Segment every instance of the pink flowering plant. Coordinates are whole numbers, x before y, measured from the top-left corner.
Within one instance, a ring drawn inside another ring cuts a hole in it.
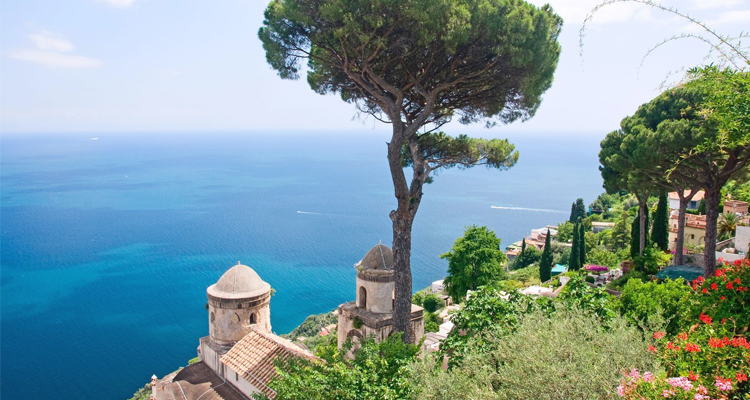
[[[677,377],[667,378],[654,376],[651,372],[646,372],[642,374],[636,369],[624,374],[624,377],[617,389],[618,396],[628,400],[655,399],[696,400],[707,400],[716,399],[709,395],[709,389],[704,386],[691,381],[688,377]]]
[[[602,272],[606,272],[610,269],[607,267],[593,264],[589,264],[584,267],[587,271],[596,273],[598,274]]]

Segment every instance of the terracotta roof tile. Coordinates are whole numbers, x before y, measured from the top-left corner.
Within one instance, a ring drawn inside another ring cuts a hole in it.
[[[292,357],[299,357],[314,360],[318,359],[310,352],[302,349],[289,341],[275,335],[256,330],[252,330],[236,344],[221,358],[221,362],[230,368],[271,398],[275,398],[275,392],[267,386],[270,381],[277,376],[275,366],[275,360],[286,360]]]

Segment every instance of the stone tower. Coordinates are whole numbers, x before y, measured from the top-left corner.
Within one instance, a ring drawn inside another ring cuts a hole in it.
[[[247,266],[238,263],[223,274],[217,282],[207,288],[209,328],[209,336],[201,339],[199,351],[199,357],[219,375],[223,377],[223,365],[219,359],[224,354],[237,342],[247,335],[253,329],[265,332],[271,333],[270,309],[271,286],[263,281],[254,270]]]
[[[377,342],[385,340],[393,330],[393,314],[395,284],[393,254],[389,247],[379,244],[368,251],[364,258],[355,265],[357,271],[356,278],[356,301],[340,305],[338,311],[338,343],[339,349],[348,338],[356,342],[361,338],[373,336]],[[411,319],[412,342],[418,342],[424,334],[423,308],[412,304]]]

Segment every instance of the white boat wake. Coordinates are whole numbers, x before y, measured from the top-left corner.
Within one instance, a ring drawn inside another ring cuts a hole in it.
[[[297,214],[315,215],[330,216],[338,216],[335,214],[323,213],[313,212],[301,211],[297,211]]]
[[[493,206],[490,207],[493,209],[509,210],[522,211],[540,212],[559,213],[564,214],[565,212],[560,210],[542,209],[533,208],[515,207]]]

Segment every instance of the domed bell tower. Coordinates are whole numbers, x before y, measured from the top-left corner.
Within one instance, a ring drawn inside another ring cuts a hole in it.
[[[223,274],[216,284],[207,288],[209,323],[209,336],[211,341],[217,345],[230,347],[249,333],[251,329],[271,332],[270,315],[270,305],[271,289],[270,285],[262,280],[254,270],[247,266],[238,263]]]

